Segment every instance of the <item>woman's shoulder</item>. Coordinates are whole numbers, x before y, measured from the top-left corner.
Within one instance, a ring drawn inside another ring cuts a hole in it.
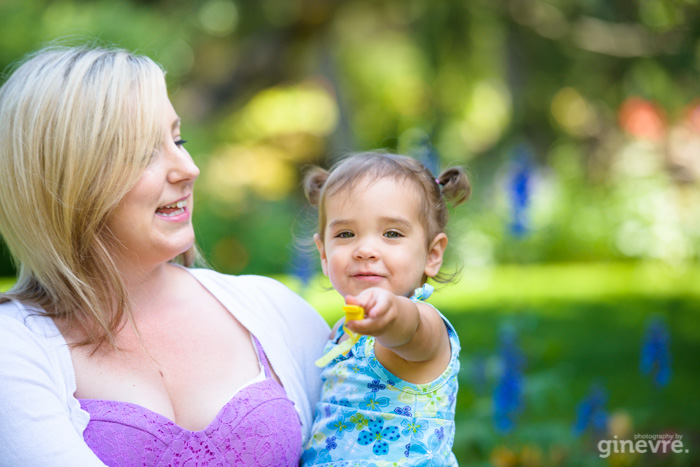
[[[51,318],[43,314],[39,310],[16,301],[8,301],[0,304],[0,353],[3,357],[4,365],[3,371],[15,371],[42,373],[69,376],[71,372],[70,355],[63,337]],[[13,366],[12,370],[7,369]]]
[[[30,306],[14,300],[9,300],[0,304],[0,320],[3,323],[0,327],[0,334],[20,332],[28,332],[38,337],[42,337],[48,339],[52,339],[61,335],[50,317],[46,316],[40,309]]]
[[[60,331],[51,318],[43,313],[40,309],[15,301],[8,301],[0,304],[0,354],[4,355],[5,359],[21,360],[25,361],[34,360],[46,363],[46,369],[50,368],[61,373],[67,374],[71,373],[70,355],[64,339]]]
[[[76,445],[74,433],[66,428],[68,420],[78,434],[82,434],[89,421],[89,415],[80,409],[80,404],[73,395],[76,389],[70,353],[65,341],[51,318],[43,314],[38,309],[16,301],[5,301],[0,306],[0,411],[5,417],[0,425],[0,453],[10,445],[21,450],[11,451],[10,455],[24,458],[30,452],[39,459],[44,454],[46,462],[55,461],[58,449],[70,450],[73,458],[79,450],[81,459],[88,453],[81,444],[74,453],[71,447]],[[39,448],[36,444],[45,433],[51,433],[52,438],[48,445],[41,440]],[[79,465],[88,465],[81,461]]]
[[[31,335],[32,333],[29,327],[28,322],[29,314],[26,309],[17,302],[11,300],[0,303],[0,344],[9,342],[14,335],[21,334]]]
[[[327,328],[325,322],[315,310],[300,296],[278,280],[269,277],[254,275],[229,275],[206,269],[189,269],[190,273],[206,288],[226,306],[228,301],[232,300],[252,310],[267,309],[269,318],[274,320],[278,317],[289,323],[299,320],[318,322],[318,325]]]
[[[4,316],[13,318],[18,319],[27,314],[26,309],[21,303],[6,297],[0,305],[0,316]]]
[[[271,293],[273,298],[280,295],[297,296],[293,291],[279,281],[275,279],[268,277],[256,275],[231,275],[218,272],[210,269],[198,268],[192,268],[188,271],[207,288],[211,286],[218,287],[224,287],[228,292],[243,295],[259,294],[260,291]]]

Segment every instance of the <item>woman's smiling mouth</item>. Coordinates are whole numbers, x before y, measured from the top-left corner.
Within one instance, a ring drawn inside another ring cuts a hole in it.
[[[187,207],[187,197],[171,204],[160,207],[156,209],[156,215],[163,217],[168,218],[168,220],[181,220],[180,218],[184,216],[186,219],[189,215]]]

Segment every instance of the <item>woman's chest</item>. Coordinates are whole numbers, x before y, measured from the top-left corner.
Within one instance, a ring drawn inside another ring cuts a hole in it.
[[[181,426],[193,430],[201,429],[209,424],[221,408],[237,390],[259,374],[261,369],[248,332],[225,309],[223,313],[192,312],[188,315],[175,313],[168,320],[156,321],[148,320],[137,323],[138,334],[126,325],[117,338],[121,350],[103,349],[91,355],[89,349],[75,348],[71,351],[77,386],[76,397],[83,399],[99,399],[121,401],[137,404],[164,416]]]

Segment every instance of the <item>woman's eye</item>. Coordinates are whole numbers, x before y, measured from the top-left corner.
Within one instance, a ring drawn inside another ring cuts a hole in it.
[[[339,232],[336,236],[336,238],[351,238],[355,235],[351,232],[347,231],[341,231],[343,232]]]
[[[175,141],[175,145],[179,146],[183,146],[186,142],[187,144],[187,140],[182,139],[178,139],[180,140]]]
[[[394,231],[389,231],[385,232],[384,236],[388,238],[399,238],[403,236],[400,232]]]

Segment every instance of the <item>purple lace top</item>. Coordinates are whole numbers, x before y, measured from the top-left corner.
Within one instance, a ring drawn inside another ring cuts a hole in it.
[[[166,417],[136,404],[124,402],[92,399],[80,399],[81,407],[90,414],[90,421],[84,433],[85,441],[101,460],[110,467],[123,466],[298,466],[301,449],[301,425],[293,403],[287,396],[284,390],[271,376],[269,364],[258,341],[254,339],[265,374],[265,379],[249,384],[237,392],[222,408],[211,423],[203,431],[188,431]]]

